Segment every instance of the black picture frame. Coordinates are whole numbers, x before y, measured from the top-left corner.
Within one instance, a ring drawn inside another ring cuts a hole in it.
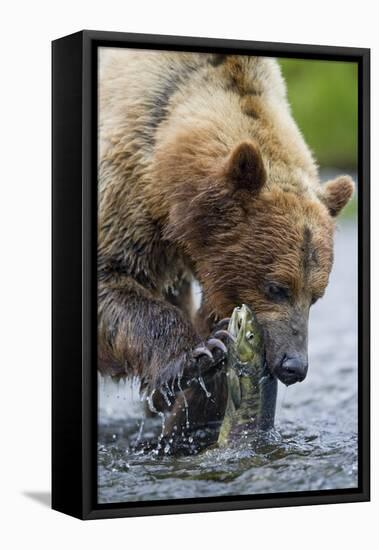
[[[151,35],[95,31],[82,31],[54,41],[52,45],[52,116],[53,243],[52,340],[52,508],[81,519],[88,519],[227,510],[365,501],[370,500],[370,50],[358,48]],[[115,46],[148,49],[227,53],[348,61],[357,61],[359,80],[358,194],[358,228],[359,250],[358,264],[359,320],[358,366],[359,386],[358,396],[359,430],[359,479],[358,488],[250,496],[222,497],[115,504],[96,504],[97,386],[96,347],[96,237],[97,159],[97,50],[98,46]]]

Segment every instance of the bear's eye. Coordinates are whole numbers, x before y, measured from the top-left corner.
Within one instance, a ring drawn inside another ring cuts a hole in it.
[[[270,284],[266,286],[266,294],[268,298],[274,301],[283,301],[288,300],[290,296],[290,292],[288,288],[275,284]]]

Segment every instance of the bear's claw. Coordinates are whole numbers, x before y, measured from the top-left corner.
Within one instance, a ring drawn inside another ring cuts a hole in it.
[[[215,326],[216,330],[213,331],[208,339],[200,344],[192,351],[192,355],[196,362],[196,367],[197,373],[194,379],[197,380],[199,376],[205,375],[207,373],[215,367],[219,366],[223,362],[228,350],[224,342],[221,338],[228,338],[234,341],[233,335],[228,331],[219,327],[224,326],[229,323],[229,319],[224,319]]]
[[[221,339],[222,337],[226,337],[233,341],[234,343],[236,342],[236,338],[227,330],[218,330],[214,333],[214,337],[217,338]]]
[[[213,362],[213,356],[210,350],[204,345],[200,346],[199,346],[193,350],[193,356],[196,358],[204,355],[208,356]]]
[[[214,331],[218,331],[218,330],[227,328],[229,324],[230,318],[223,318],[214,325],[213,330]]]
[[[207,341],[207,345],[210,350],[217,348],[221,350],[222,352],[226,354],[227,353],[227,349],[224,343],[220,339],[213,337]]]
[[[215,358],[212,353],[212,350],[219,349],[223,354],[227,354],[227,348],[224,343],[220,338],[226,336],[234,340],[234,338],[228,331],[224,330],[220,330],[215,333],[203,344],[196,347],[193,351],[193,357],[196,358],[205,355],[213,362]]]

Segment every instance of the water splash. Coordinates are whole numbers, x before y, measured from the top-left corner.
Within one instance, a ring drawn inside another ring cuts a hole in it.
[[[155,453],[158,454],[161,448],[161,442],[164,435],[165,425],[165,415],[163,411],[160,411],[155,408],[153,401],[153,397],[155,393],[155,388],[151,393],[147,395],[146,399],[147,399],[148,406],[150,411],[158,415],[161,419],[161,432],[158,438],[158,442],[157,447]]]
[[[142,436],[145,424],[145,419],[143,418],[140,423],[138,432],[135,445],[137,445],[140,443]]]
[[[198,381],[201,387],[205,393],[206,397],[209,398],[211,397],[211,391],[210,393],[206,387],[204,380],[202,376],[199,376],[198,379]]]
[[[159,414],[159,412],[155,407],[153,401],[153,397],[155,393],[156,390],[154,388],[151,393],[146,395],[146,398],[150,412],[157,414]]]
[[[173,388],[170,388],[168,383],[166,382],[164,385],[166,389],[167,393],[170,397],[175,397],[175,392],[171,389]]]
[[[185,409],[186,419],[186,428],[188,429],[190,426],[189,419],[188,402],[185,395],[183,390],[181,386],[181,376],[179,375],[177,379],[177,385],[181,394],[182,395]]]
[[[166,404],[169,406],[167,407],[171,407],[171,402],[168,395],[168,392],[162,388],[159,389],[160,393],[164,399]]]

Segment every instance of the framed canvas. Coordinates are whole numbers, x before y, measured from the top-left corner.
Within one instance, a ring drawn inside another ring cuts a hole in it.
[[[84,31],[53,41],[53,273],[52,508],[82,519],[364,501],[369,500],[370,459],[369,454],[369,221],[370,53],[368,49]]]

